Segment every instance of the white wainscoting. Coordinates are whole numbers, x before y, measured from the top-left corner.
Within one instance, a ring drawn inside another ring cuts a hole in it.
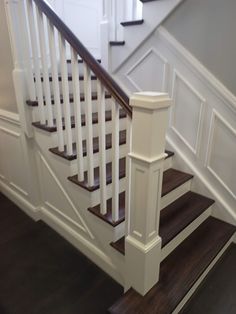
[[[29,166],[25,136],[20,126],[19,115],[8,111],[0,110],[0,190],[30,215],[32,218],[37,219],[37,207],[31,194],[32,187],[31,176],[31,172]]]
[[[181,168],[194,174],[193,187],[195,191],[216,199],[216,204],[213,208],[213,215],[227,221],[236,224],[236,208],[235,204],[236,194],[236,166],[235,162],[236,150],[236,97],[191,54],[162,27],[159,27],[126,61],[118,70],[115,75],[119,83],[127,88],[130,94],[136,91],[144,90],[163,91],[163,85],[173,99],[170,117],[170,125],[167,136],[167,146],[175,151],[177,155],[174,159],[174,166]]]

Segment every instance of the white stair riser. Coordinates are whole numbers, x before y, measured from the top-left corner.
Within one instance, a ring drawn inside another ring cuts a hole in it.
[[[189,191],[190,191],[191,187],[192,179],[191,179],[169,193],[161,198],[161,209],[165,208],[167,206],[172,203],[180,197]]]
[[[212,211],[212,206],[211,206],[207,209],[197,218],[183,230],[172,240],[162,249],[161,254],[161,260],[163,260],[179,245],[195,230],[211,215]]]
[[[168,169],[172,168],[173,162],[173,156],[166,158],[164,162],[164,171],[168,170]]]

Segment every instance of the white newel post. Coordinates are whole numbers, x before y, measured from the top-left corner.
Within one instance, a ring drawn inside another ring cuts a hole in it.
[[[126,288],[131,286],[140,294],[145,295],[157,282],[159,278],[159,272],[161,245],[161,239],[159,235],[160,204],[163,172],[163,165],[165,157],[165,138],[168,122],[168,110],[171,104],[171,100],[166,93],[141,92],[133,95],[130,103],[133,108],[131,153],[129,155],[131,159],[131,175],[130,198],[129,232],[125,240],[126,252]]]
[[[31,124],[32,120],[31,113],[26,106],[26,100],[36,100],[35,92],[35,88],[34,84],[32,66],[30,56],[30,45],[28,37],[26,20],[25,5],[25,0],[5,0],[5,9],[6,13],[11,45],[12,52],[14,61],[13,80],[15,89],[17,104],[21,122],[22,127],[25,133],[29,137],[33,137],[33,129]]]

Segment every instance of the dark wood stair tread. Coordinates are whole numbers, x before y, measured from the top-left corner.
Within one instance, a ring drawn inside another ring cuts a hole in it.
[[[84,62],[83,59],[78,59],[78,63],[83,63]],[[67,63],[71,64],[69,63],[71,63],[71,59],[67,59]],[[101,59],[97,59],[95,60],[99,63],[101,63]]]
[[[125,255],[125,236],[124,236],[118,240],[114,242],[111,242],[110,245],[119,252],[123,255]]]
[[[162,248],[167,244],[199,216],[208,208],[214,203],[214,200],[208,198],[196,193],[190,191],[169,205],[161,211],[160,216],[160,226],[159,233],[162,240]]]
[[[88,175],[87,171],[83,174],[85,174],[85,178],[84,181],[78,181],[78,176],[76,175],[68,177],[69,180],[79,186],[91,192],[96,190],[99,189],[100,185],[99,171],[99,167],[95,167],[97,168],[94,168],[94,186],[90,187],[88,184]],[[125,158],[121,158],[120,160],[119,158],[119,179],[121,179],[125,177],[126,173],[126,160]],[[106,164],[106,181],[107,185],[111,183],[112,181],[112,162],[110,162]]]
[[[36,99],[35,101],[27,100],[26,103],[29,107],[38,107],[38,102]],[[91,97],[92,100],[97,100],[97,92],[92,92]],[[85,101],[85,97],[84,93],[81,93],[80,96],[80,100],[81,102]],[[72,103],[73,103],[74,100],[73,95],[70,94],[69,98],[69,102]],[[111,97],[111,95],[110,94],[106,92],[105,97],[106,99],[110,99]],[[64,97],[60,96],[60,103],[63,104],[63,98]],[[54,105],[55,103],[54,99],[52,96],[51,104]],[[45,101],[44,100],[44,105],[46,105]]]
[[[42,124],[38,121],[36,122],[34,122],[31,124],[37,128],[38,128],[48,132],[57,132],[56,121],[54,118],[54,126],[50,127],[46,124],[46,125]],[[107,122],[112,120],[112,114],[111,110],[107,110],[105,113],[105,121]],[[96,112],[92,114],[92,122],[93,124],[97,124],[98,122],[98,113]],[[121,109],[120,108],[120,113],[119,118],[121,119],[126,118],[126,114],[125,110]],[[83,113],[81,116],[81,125],[84,126],[86,125],[86,121],[85,116]],[[75,126],[75,120],[73,115],[71,118],[71,127],[74,128]],[[63,125],[63,129],[65,129],[65,127],[64,118],[62,119]]]
[[[125,21],[120,23],[121,25],[125,27],[128,26],[140,25],[144,23],[144,20],[142,19],[138,19],[140,20]]]
[[[125,45],[125,41],[110,41],[110,46],[121,46]]]
[[[174,152],[167,150],[165,150],[166,155],[167,153],[166,159],[171,157],[174,156]]]
[[[102,215],[100,212],[100,205],[94,206],[96,207],[88,208],[88,209],[90,212],[107,223],[113,226],[114,227],[118,225],[124,221],[125,219],[125,192],[123,192],[119,194],[119,220],[115,222],[112,218],[112,199],[107,200],[107,213],[106,215]]]
[[[138,294],[135,290],[131,289],[127,292],[109,309],[109,313],[116,314],[139,314],[143,313],[148,314],[158,313],[159,314],[167,314],[172,313],[177,306],[215,258],[235,233],[236,227],[212,217],[210,217],[203,223],[185,240],[161,263],[160,270],[160,276],[159,281],[144,297]]]
[[[72,156],[67,154],[66,145],[64,151],[60,152],[58,147],[48,149],[51,151],[51,152],[65,159],[69,160],[73,160],[77,158],[77,156],[76,143],[73,143],[73,152]],[[120,131],[119,138],[119,145],[123,145],[126,144],[126,130],[122,130],[124,131]],[[94,154],[98,152],[99,152],[99,137],[95,137],[94,139],[93,137],[93,152]],[[107,150],[112,148],[112,134],[107,134],[106,137],[106,148]],[[83,140],[82,144],[83,146],[83,156],[87,156],[87,151],[86,140]]]
[[[69,73],[68,78],[68,80],[69,82],[73,80],[72,74],[71,76]],[[95,75],[91,75],[91,80],[97,80],[97,77]],[[84,75],[79,75],[79,80],[82,81],[84,80]],[[62,81],[62,77],[59,73],[58,77],[58,81],[60,82]],[[49,82],[52,82],[53,80],[51,73],[49,76]],[[42,75],[41,77],[41,82],[45,81],[44,80],[44,78]],[[34,76],[34,81],[36,81],[36,79]]]
[[[214,200],[208,198],[196,193],[190,191],[169,205],[161,211],[160,216],[160,226],[159,233],[162,240],[162,248],[166,245],[184,229],[190,224],[208,208],[214,203]],[[123,254],[125,254],[125,250],[124,237],[116,241],[111,243],[112,247],[113,247]]]
[[[167,170],[163,173],[163,181],[162,192],[162,196],[164,196],[181,185],[193,178],[193,175],[186,173],[172,168]]]

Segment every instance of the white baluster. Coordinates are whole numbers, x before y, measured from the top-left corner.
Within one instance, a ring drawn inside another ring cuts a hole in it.
[[[93,147],[93,135],[92,114],[92,99],[91,78],[91,72],[87,65],[87,64],[84,63],[84,84],[86,111],[86,136],[87,134],[86,141],[87,154],[88,166],[88,184],[91,188],[94,184],[94,168]]]
[[[43,70],[43,84],[44,88],[46,105],[47,121],[47,125],[50,127],[54,126],[53,125],[53,116],[51,99],[51,95],[49,79],[48,65],[46,47],[45,31],[44,27],[43,16],[42,12],[37,7],[36,12],[37,12],[37,16],[39,35],[39,39],[41,54]]]
[[[107,212],[106,183],[106,132],[105,127],[106,129],[105,112],[105,91],[104,87],[100,81],[98,79],[97,91],[98,89],[98,99],[97,103],[98,109],[99,134],[99,154],[100,158],[99,165],[100,190],[100,204],[101,212],[104,216]]]
[[[40,123],[42,124],[46,124],[45,112],[43,94],[43,93],[40,70],[40,64],[39,51],[37,37],[36,27],[34,19],[33,5],[32,0],[28,0],[26,1],[27,5],[27,9],[29,20],[29,28],[31,43],[33,58],[34,69],[35,73],[36,83],[36,91],[39,109],[40,119]]]
[[[112,217],[113,221],[118,221],[119,217],[119,105],[117,104],[115,100],[114,99],[114,103],[112,105]]]
[[[78,176],[78,181],[84,181],[84,170],[83,153],[82,136],[81,115],[81,111],[80,90],[79,72],[78,59],[78,55],[76,51],[71,47],[72,72],[73,87],[74,107],[75,123],[76,145],[77,154]]]
[[[66,143],[67,155],[71,156],[73,154],[72,141],[71,117],[70,98],[69,93],[68,74],[66,56],[66,46],[65,39],[61,36],[63,35],[59,34],[59,42],[61,61],[60,59],[61,67],[62,86],[63,100],[63,104],[65,116],[64,118],[65,120],[66,140]]]
[[[54,101],[56,109],[56,123],[57,129],[58,143],[59,151],[64,151],[64,140],[63,133],[62,114],[60,96],[59,82],[58,79],[58,71],[57,58],[55,42],[55,36],[54,27],[48,20],[48,28],[49,40],[50,52],[52,71],[53,92],[54,94]]]
[[[131,174],[131,161],[129,157],[128,156],[131,151],[131,147],[132,131],[132,119],[127,114],[126,133],[126,142],[127,152],[126,157],[127,155],[126,162],[126,181],[125,200],[125,216],[127,221],[130,221],[129,214],[130,216],[130,194]],[[125,232],[127,236],[129,233],[129,225],[130,224],[126,223],[126,230]]]

